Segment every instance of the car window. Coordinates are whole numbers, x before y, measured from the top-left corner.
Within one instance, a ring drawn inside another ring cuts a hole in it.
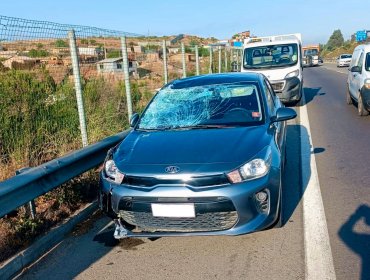
[[[362,69],[363,63],[364,53],[362,52],[358,60],[357,65],[360,69]]]
[[[370,53],[368,53],[366,54],[365,65],[365,69],[366,71],[370,71]]]
[[[266,83],[266,80],[264,80],[263,87],[264,87],[264,91],[266,95],[267,103],[267,105],[269,109],[270,114],[273,114],[275,110],[274,98],[273,93],[272,93],[269,85],[267,81]]]
[[[263,121],[263,114],[259,96],[260,94],[256,83],[237,83],[235,84],[224,84],[200,86],[180,88],[176,88],[176,84],[172,84],[160,90],[153,99],[144,112],[139,123],[138,129],[172,129],[189,128],[202,125],[219,125],[244,126],[255,125]]]

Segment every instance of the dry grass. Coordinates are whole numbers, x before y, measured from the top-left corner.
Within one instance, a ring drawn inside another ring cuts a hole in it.
[[[50,192],[40,197],[35,201],[37,214],[35,219],[31,219],[26,211],[25,207],[21,207],[16,211],[1,219],[0,222],[0,262],[4,261],[31,244],[36,238],[49,230],[49,229],[73,214],[77,210],[87,203],[95,199],[97,193],[98,181],[98,173],[94,171],[90,171],[78,177]],[[84,231],[80,230],[81,234]]]

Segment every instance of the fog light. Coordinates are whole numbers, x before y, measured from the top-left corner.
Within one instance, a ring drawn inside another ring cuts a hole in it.
[[[259,210],[257,211],[264,214],[268,214],[268,213],[270,209],[270,206],[269,191],[266,189],[255,193],[254,198],[257,210]]]
[[[267,193],[265,191],[262,191],[257,193],[256,192],[256,196],[255,194],[257,201],[262,202],[266,201],[268,197]]]

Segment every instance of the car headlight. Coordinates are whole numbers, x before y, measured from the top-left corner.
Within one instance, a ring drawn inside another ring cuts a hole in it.
[[[364,84],[365,88],[370,89],[370,79],[365,79]]]
[[[263,177],[264,176],[269,172],[271,165],[271,150],[272,149],[268,148],[266,154],[263,158],[258,157],[248,162],[237,169],[232,171],[229,173],[227,175],[231,183],[239,183],[245,181],[252,180]]]
[[[296,71],[293,71],[289,73],[285,76],[285,79],[289,78],[296,77],[299,75],[299,70],[294,70]]]
[[[112,159],[110,159],[105,162],[104,170],[106,175],[116,183],[121,184],[124,178],[124,174],[119,171],[115,163]]]

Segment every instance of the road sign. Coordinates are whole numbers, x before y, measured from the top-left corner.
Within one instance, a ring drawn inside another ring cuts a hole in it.
[[[365,30],[361,30],[363,31],[357,31],[356,34],[356,41],[359,42],[366,41],[367,37],[367,31]]]

